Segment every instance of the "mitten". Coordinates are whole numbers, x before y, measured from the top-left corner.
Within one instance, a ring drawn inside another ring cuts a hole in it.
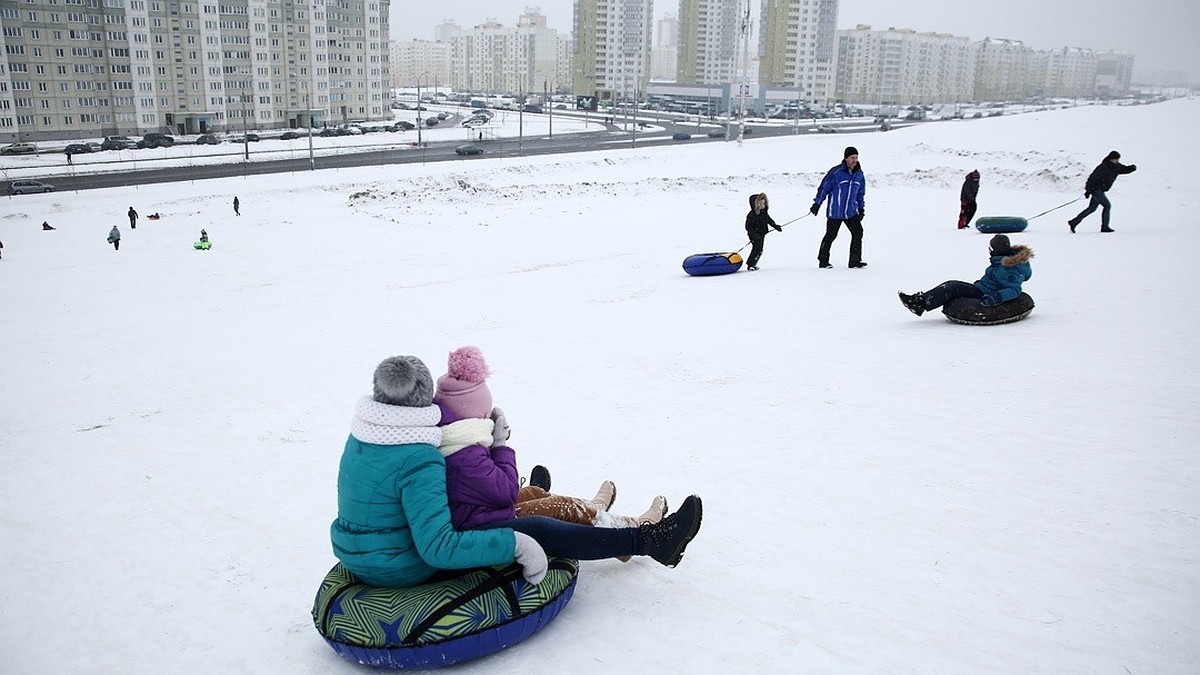
[[[511,430],[506,418],[502,410],[497,407],[491,412],[491,418],[494,422],[493,435],[493,443],[492,447],[502,445],[508,440],[511,435]]]
[[[1089,192],[1085,192],[1084,194],[1084,198],[1086,199],[1090,199],[1091,195],[1091,193]]]
[[[781,226],[773,224],[772,226],[776,231],[780,231],[781,233],[782,229]]]
[[[810,208],[810,212],[813,216],[817,215],[820,209],[820,203],[814,203]]]
[[[859,222],[860,220],[860,223],[865,216],[865,209],[861,209],[858,215]]]
[[[981,307],[994,307],[1002,303],[998,294],[994,293],[988,293],[983,296],[980,302]]]
[[[1130,172],[1136,171],[1137,168],[1136,165],[1132,164],[1128,166]]]
[[[545,577],[548,567],[548,561],[545,552],[536,540],[526,534],[514,531],[515,540],[514,561],[522,567],[522,575],[530,584],[539,584]]]

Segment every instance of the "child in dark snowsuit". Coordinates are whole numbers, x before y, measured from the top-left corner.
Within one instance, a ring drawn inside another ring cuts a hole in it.
[[[898,293],[900,299],[906,308],[919,317],[925,312],[942,306],[959,297],[979,298],[983,307],[992,307],[1021,296],[1023,283],[1032,277],[1032,269],[1029,261],[1033,256],[1032,250],[1023,245],[1012,245],[1006,235],[998,234],[991,239],[989,245],[990,263],[982,278],[973,284],[956,280],[947,281],[929,291],[912,294]]]
[[[974,170],[966,175],[960,194],[960,216],[958,222],[958,229],[966,229],[977,211],[977,204],[976,200],[979,188],[980,173],[976,170]]]
[[[782,227],[778,226],[768,213],[768,202],[766,193],[756,193],[749,197],[750,210],[746,217],[745,227],[752,246],[750,254],[747,260],[747,269],[753,271],[758,270],[757,264],[763,252],[764,240],[769,231],[768,226],[780,232]]]

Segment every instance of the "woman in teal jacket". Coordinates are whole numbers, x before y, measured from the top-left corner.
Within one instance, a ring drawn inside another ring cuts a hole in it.
[[[924,312],[940,307],[959,297],[979,298],[982,307],[992,307],[1017,298],[1022,294],[1022,283],[1032,278],[1032,268],[1029,261],[1035,254],[1025,245],[1012,245],[1007,235],[997,234],[989,242],[990,263],[983,276],[973,284],[956,280],[947,281],[928,291],[912,294],[898,293],[902,304],[917,316],[921,316]]]
[[[677,512],[656,523],[632,528],[594,528],[537,516],[517,518],[489,524],[488,529],[457,531],[452,527],[447,495],[445,461],[437,449],[441,442],[440,409],[432,404],[434,381],[424,363],[412,355],[386,358],[375,371],[373,396],[359,400],[341,460],[338,478],[338,517],[330,526],[334,553],[346,568],[371,586],[406,587],[422,583],[439,571],[519,563],[530,583],[539,583],[547,568],[546,554],[581,559],[598,559],[645,554],[670,567],[676,566],[700,525],[702,512],[699,497],[689,496]]]

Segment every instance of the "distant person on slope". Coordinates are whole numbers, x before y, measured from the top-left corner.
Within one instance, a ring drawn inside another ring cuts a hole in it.
[[[781,232],[781,227],[775,223],[768,212],[768,202],[766,193],[756,193],[749,196],[750,209],[745,220],[745,228],[752,246],[747,262],[747,270],[754,271],[759,269],[757,264],[763,252],[765,238],[769,231],[769,227]]]
[[[131,206],[130,206],[127,213],[130,223],[131,229],[135,229],[138,216],[138,212]]]
[[[956,280],[947,281],[928,291],[913,294],[897,293],[904,306],[919,317],[925,312],[940,307],[959,297],[979,298],[983,307],[992,307],[1021,296],[1023,283],[1033,276],[1030,261],[1034,254],[1032,250],[1023,245],[1012,246],[1007,235],[997,234],[989,242],[990,263],[982,278],[973,284]]]
[[[118,227],[114,225],[108,234],[107,241],[114,246],[114,250],[119,250],[119,246],[121,235]]]
[[[1086,180],[1084,198],[1090,198],[1089,206],[1068,222],[1071,232],[1075,233],[1077,227],[1083,219],[1095,211],[1098,207],[1102,207],[1101,218],[1101,232],[1115,232],[1110,226],[1110,216],[1111,204],[1106,195],[1113,185],[1117,176],[1130,173],[1136,170],[1136,165],[1122,165],[1119,161],[1121,154],[1113,149],[1093,171]]]
[[[958,229],[967,229],[977,210],[977,196],[980,185],[980,173],[976,169],[966,175],[960,193],[960,216],[958,222]]]

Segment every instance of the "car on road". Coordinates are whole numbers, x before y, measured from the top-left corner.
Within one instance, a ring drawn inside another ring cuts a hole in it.
[[[397,121],[393,126],[399,131],[404,131],[411,130],[415,129],[415,125],[411,122],[405,121]]]
[[[460,156],[475,155],[480,155],[484,153],[483,149],[474,144],[464,144],[455,148],[455,153]]]
[[[426,126],[432,127],[437,125],[441,121],[435,116],[431,116],[425,120]]]
[[[821,125],[815,128],[818,133],[837,133],[837,128],[827,125]]]
[[[33,179],[20,179],[11,181],[10,186],[10,193],[14,195],[18,195],[30,193],[45,193],[52,192],[56,189],[54,185]]]
[[[301,134],[295,131],[287,131],[280,135],[280,140],[291,140],[300,138]]]
[[[243,136],[238,136],[229,140],[233,143],[238,143],[257,142],[261,140],[259,135],[252,133],[248,133]]]
[[[691,140],[691,134],[686,132],[678,131],[673,133],[672,138],[674,140],[680,141],[685,140]]]
[[[6,155],[23,154],[36,154],[38,150],[36,144],[28,142],[16,142],[0,148],[0,154]]]
[[[222,143],[220,138],[213,134],[204,134],[197,137],[196,142],[197,145],[217,145]]]
[[[174,146],[175,138],[169,135],[161,133],[149,133],[144,135],[142,139],[136,143],[138,148],[150,148],[169,147]]]
[[[112,150],[133,149],[138,147],[138,142],[126,136],[105,136],[101,144],[102,150]]]
[[[89,147],[89,152],[100,152],[103,148],[99,142],[87,142],[83,144]]]
[[[707,132],[707,136],[711,138],[725,138],[727,134],[727,130],[724,128],[717,128],[719,129],[714,129]]]
[[[65,153],[74,155],[75,154],[83,154],[90,153],[94,150],[87,143],[73,143],[67,145],[64,150]]]

